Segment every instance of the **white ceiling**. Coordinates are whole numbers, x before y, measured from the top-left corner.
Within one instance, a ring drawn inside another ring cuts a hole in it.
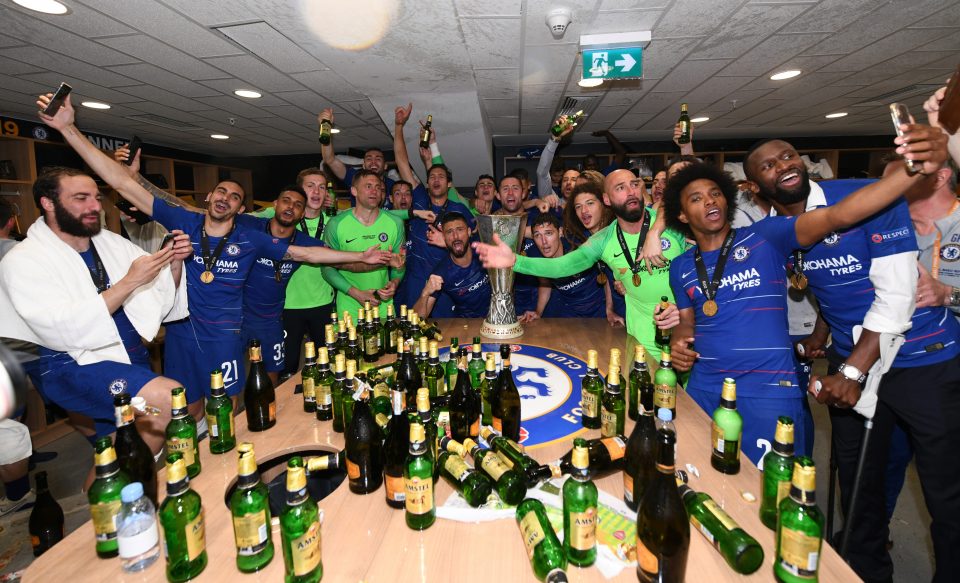
[[[900,98],[917,113],[923,100],[960,63],[960,0],[441,0],[62,0],[71,11],[63,16],[42,15],[0,0],[0,114],[34,118],[34,96],[54,89],[62,79],[73,84],[75,98],[102,100],[114,107],[105,112],[82,109],[80,123],[84,129],[122,136],[137,133],[147,142],[217,155],[234,156],[317,152],[316,114],[323,106],[336,108],[337,148],[392,145],[393,107],[413,99],[416,117],[432,113],[448,161],[465,183],[492,169],[491,138],[498,144],[540,143],[566,96],[599,95],[576,140],[597,141],[588,132],[609,128],[623,140],[669,140],[681,100],[689,102],[692,113],[712,118],[697,129],[700,139],[770,135],[856,135],[891,133],[884,103],[864,105],[879,96],[914,85],[929,86]],[[653,38],[643,57],[644,80],[609,83],[595,89],[579,89],[578,39],[581,34],[651,30]],[[386,34],[368,49],[334,49],[309,29],[307,12],[322,15],[324,32],[339,41],[361,31],[377,29],[379,14]],[[544,21],[547,11],[560,5],[573,9],[573,20],[561,41],[553,39]],[[196,129],[171,129],[145,122],[143,116],[161,116]],[[768,75],[787,68],[803,69],[801,77],[777,83]],[[240,87],[262,91],[263,98],[249,101],[232,95]],[[849,111],[846,118],[825,120],[824,113]],[[225,143],[209,139],[211,132],[231,135]],[[408,146],[414,146],[416,130],[408,125]]]

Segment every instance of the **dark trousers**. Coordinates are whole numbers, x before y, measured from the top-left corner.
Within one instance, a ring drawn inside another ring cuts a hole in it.
[[[952,359],[944,362],[921,367],[891,369],[881,381],[877,408],[861,481],[858,503],[852,527],[848,558],[855,571],[867,582],[892,580],[893,564],[885,546],[889,536],[885,488],[890,443],[894,425],[899,423],[906,431],[916,456],[916,465],[928,511],[932,518],[931,532],[936,560],[934,582],[955,581],[960,569],[960,433],[960,360]],[[830,407],[833,452],[838,466],[842,508],[846,516],[849,506],[863,431],[864,418],[852,410]]]
[[[282,375],[295,374],[300,368],[301,351],[304,334],[308,334],[308,338],[320,346],[325,342],[324,331],[325,325],[330,323],[330,313],[335,310],[335,303],[331,303],[313,308],[299,309],[283,309],[283,324],[285,335],[285,363]]]

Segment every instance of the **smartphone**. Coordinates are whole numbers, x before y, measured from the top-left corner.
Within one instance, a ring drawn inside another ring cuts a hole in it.
[[[172,245],[174,239],[176,235],[168,233],[164,235],[158,248],[158,252],[164,249],[165,246]]]
[[[118,210],[119,210],[134,220],[137,224],[142,225],[149,223],[153,220],[151,217],[133,206],[130,202],[119,196],[115,204]]]
[[[950,134],[955,134],[960,128],[960,65],[959,65],[948,83],[944,97],[941,102],[938,117],[938,124]]]
[[[891,117],[897,136],[902,136],[904,132],[899,128],[903,124],[908,124],[913,123],[908,108],[903,103],[890,103],[889,108],[891,113]],[[904,158],[905,164],[910,172],[917,172],[919,169],[914,161]]]
[[[142,142],[138,135],[134,135],[131,140],[128,146],[129,148],[129,157],[125,160],[124,164],[130,166],[133,162],[134,158],[141,149],[142,147]]]
[[[63,104],[65,100],[72,90],[72,88],[69,84],[62,82],[55,93],[48,105],[43,111],[44,115],[52,116],[56,114]]]

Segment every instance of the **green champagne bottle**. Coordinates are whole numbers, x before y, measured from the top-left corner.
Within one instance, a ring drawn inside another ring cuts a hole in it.
[[[158,503],[157,494],[157,475],[153,454],[138,432],[135,423],[135,414],[131,402],[131,396],[125,391],[114,397],[114,405],[117,430],[115,436],[115,448],[121,469],[125,471],[132,481],[138,481],[142,483],[144,492],[156,507]]]
[[[711,466],[716,470],[728,474],[737,474],[740,469],[740,449],[743,421],[736,409],[736,385],[734,379],[725,377],[722,389],[720,405],[713,413]]]
[[[761,522],[772,530],[776,529],[778,511],[780,503],[788,496],[790,489],[794,463],[794,428],[793,419],[781,415],[778,419],[772,451],[768,452],[763,459],[760,516]]]
[[[691,121],[689,116],[687,103],[681,103],[681,112],[678,121],[681,127],[681,132],[677,142],[679,144],[686,144],[691,142]]]
[[[232,399],[226,393],[224,388],[222,371],[216,368],[211,374],[211,397],[205,401],[205,411],[209,437],[209,446],[211,453],[220,454],[231,450],[236,446],[234,412]]]
[[[201,471],[196,422],[188,412],[185,391],[184,387],[178,387],[171,390],[171,419],[166,428],[166,449],[167,453],[178,452],[182,453],[187,471],[191,478],[196,477]]]
[[[655,334],[654,342],[661,350],[665,347],[670,346],[672,333],[672,329],[663,330],[657,326],[655,320],[653,326],[654,326]],[[669,308],[670,304],[667,296],[661,296],[661,300],[657,307],[657,314]]]
[[[603,382],[598,373],[598,351],[590,349],[587,354],[587,371],[582,383],[581,393],[582,423],[583,427],[593,429],[599,429],[601,425],[600,412],[600,403],[603,391]]]
[[[321,529],[317,504],[308,494],[306,475],[303,460],[297,455],[288,460],[286,483],[286,502],[280,516],[281,541],[284,559],[285,572],[284,583],[318,583],[322,578],[323,572],[321,546]]]
[[[629,418],[636,421],[640,418],[640,401],[639,396],[648,386],[652,396],[653,390],[653,384],[647,367],[645,350],[642,344],[635,345],[634,366],[629,376],[628,413]],[[651,401],[651,414],[653,414]]]
[[[610,348],[610,356],[608,370],[608,377],[609,375],[609,368],[616,366],[618,369],[619,385],[622,391],[626,389],[627,385],[626,379],[623,377],[624,368],[622,364],[621,353],[620,349],[616,348]]]
[[[513,505],[519,504],[525,497],[527,490],[524,479],[521,473],[507,465],[493,450],[481,448],[473,439],[468,438],[463,441],[463,448],[470,453],[476,467],[480,468],[493,482],[498,495],[503,502]]]
[[[383,447],[384,459],[384,466],[383,470],[386,500],[389,507],[401,509],[405,507],[405,492],[403,475],[407,456],[410,447],[409,436],[409,419],[405,412],[405,398],[402,392],[392,391],[392,398],[393,414],[388,423],[387,434]]]
[[[607,383],[601,404],[601,437],[611,437],[623,434],[625,429],[626,411],[626,405],[620,382],[620,368],[616,365],[611,365],[608,371]]]
[[[164,537],[167,579],[172,583],[180,583],[193,579],[203,571],[207,564],[207,554],[205,548],[205,535],[204,514],[200,495],[190,488],[188,475],[183,453],[178,451],[168,455],[166,459],[167,483],[166,496],[159,509],[159,518]]]
[[[330,369],[329,352],[326,346],[319,348],[317,360],[318,360],[316,375],[314,382],[316,397],[316,418],[322,421],[333,420],[333,393],[332,389],[335,379],[333,374]]]
[[[471,506],[478,507],[487,501],[493,489],[493,482],[484,474],[470,467],[464,459],[465,449],[463,445],[449,437],[445,436],[441,438],[439,446],[442,452],[439,457],[438,463],[442,475],[461,495]]]
[[[380,315],[379,306],[373,306],[373,322],[374,328],[378,341],[378,359],[382,357],[389,352],[392,354],[393,350],[388,344],[388,339],[385,324],[381,320]],[[392,304],[387,306],[392,307]]]
[[[455,375],[456,383],[450,397],[449,407],[450,413],[450,428],[453,439],[463,442],[467,438],[477,439],[479,435],[481,408],[480,398],[470,385],[469,374],[467,370],[466,348],[462,347],[460,351],[459,359],[459,374]]]
[[[271,520],[269,506],[269,491],[267,486],[262,483],[256,462],[253,444],[245,442],[238,445],[238,468],[237,487],[232,494],[229,503],[232,519],[235,544],[237,551],[236,563],[239,570],[245,573],[257,572],[270,563],[274,555],[274,547],[271,537]]]
[[[583,438],[575,438],[572,459],[573,470],[570,477],[564,484],[562,489],[563,507],[564,547],[569,562],[580,567],[591,566],[596,560],[596,532],[598,509],[598,491],[590,476],[589,454],[586,442]]]
[[[503,435],[519,443],[521,439],[521,422],[522,416],[520,395],[513,378],[510,356],[510,344],[500,344],[501,369],[497,379],[497,396],[493,413],[493,428]]]
[[[96,476],[87,493],[94,530],[97,556],[101,558],[110,558],[118,555],[117,520],[121,505],[120,492],[130,481],[129,476],[121,470],[110,436],[97,438],[95,445],[95,468]]]
[[[522,501],[516,509],[516,519],[530,561],[537,579],[548,583],[566,583],[568,579],[565,572],[567,565],[567,558],[564,548],[558,539],[547,517],[546,510],[542,502],[534,498],[529,498]]]
[[[654,405],[657,410],[664,408],[670,410],[674,420],[677,418],[676,404],[677,392],[677,380],[676,373],[672,367],[672,359],[669,351],[666,347],[661,353],[661,358],[660,367],[656,372],[654,376],[655,395],[654,400]]]
[[[458,337],[452,337],[448,354],[448,359],[444,365],[445,371],[445,385],[448,392],[453,390],[456,386],[459,365],[460,351],[459,341]]]
[[[654,388],[648,377],[648,382],[639,387],[639,403],[640,417],[637,421],[628,439],[624,461],[623,479],[624,483],[624,501],[630,509],[636,511],[648,486],[656,475],[657,437],[657,430],[654,414]]]
[[[332,129],[333,125],[331,121],[326,119],[320,120],[319,129],[319,134],[318,138],[319,142],[323,145],[329,145],[332,140]]]
[[[417,366],[420,371],[421,376],[424,380],[424,385],[427,386],[426,375],[426,371],[429,361],[429,340],[424,336],[418,337],[414,336],[418,346],[417,359]],[[411,312],[412,316],[416,317],[416,312]]]
[[[330,205],[325,207],[324,212],[328,217],[335,217],[338,212],[338,208],[337,195],[332,182],[327,182],[327,192],[329,197],[331,201]]]
[[[397,351],[397,339],[400,332],[397,320],[394,311],[392,303],[387,305],[386,320],[383,327],[384,333],[384,349],[385,353],[393,353]]]
[[[347,359],[345,365],[345,376],[343,384],[341,388],[342,393],[341,397],[344,433],[351,423],[356,402],[354,396],[357,388],[356,377],[356,373],[357,361]]]
[[[764,556],[763,549],[757,541],[747,533],[706,493],[694,491],[685,484],[678,484],[679,492],[692,524],[720,553],[729,566],[736,572],[742,574],[750,574],[758,570],[763,562]]]
[[[262,361],[260,340],[254,339],[249,344],[249,355],[250,365],[243,393],[244,404],[246,408],[246,417],[249,430],[255,432],[264,431],[273,427],[276,423],[276,397],[274,387]]]
[[[410,427],[409,438],[410,446],[404,469],[405,507],[405,520],[408,527],[414,530],[423,530],[430,527],[436,521],[436,510],[434,500],[434,464],[430,456],[426,433],[419,417],[411,414],[409,422]]]
[[[687,513],[679,493],[675,476],[675,458],[676,434],[668,429],[659,429],[658,433],[657,474],[645,492],[637,513],[637,574],[641,582],[683,583],[685,575],[690,539],[690,530]]]
[[[537,461],[524,453],[524,449],[521,445],[510,439],[496,433],[489,427],[483,427],[480,434],[486,442],[509,468],[517,470],[523,475],[527,488],[533,488],[540,480],[551,476],[549,469],[544,477],[539,474],[541,466]]]
[[[434,418],[428,389],[422,387],[417,390],[416,403],[417,413],[426,436],[426,442],[431,462],[434,466],[435,473],[434,479],[435,483],[439,477],[439,466],[437,466],[439,438],[436,424]]]
[[[426,123],[422,126],[419,144],[420,148],[430,148],[430,140],[433,134],[432,125],[432,115],[428,114],[427,118]]]
[[[356,363],[362,362],[363,358],[363,352],[359,344],[359,341],[357,335],[357,329],[354,327],[348,327],[348,342],[345,355],[347,361],[353,360]]]
[[[379,324],[379,318],[374,322],[372,309],[367,309],[365,315],[365,325],[363,331],[363,361],[369,363],[375,363],[379,358],[381,353],[380,340],[380,334],[376,324]]]
[[[563,132],[565,130],[571,126],[576,126],[578,122],[584,115],[583,109],[567,116],[567,119],[561,123],[555,123],[551,128],[551,133],[555,136],[560,136]]]
[[[392,390],[385,377],[385,369],[371,369],[367,371],[368,381],[371,386],[372,390],[370,401],[371,412],[384,437],[386,436],[386,428],[393,411],[392,402]]]
[[[305,362],[301,372],[301,380],[304,412],[313,413],[317,412],[317,390],[319,382],[320,374],[319,368],[317,364],[317,360],[315,344],[311,340],[304,343],[304,354]]]
[[[445,379],[445,371],[444,366],[439,363],[438,348],[438,343],[435,341],[429,341],[429,360],[424,372],[424,380],[429,392],[431,399],[446,394]]]
[[[795,460],[789,496],[780,503],[776,532],[774,574],[777,580],[786,583],[817,582],[819,559],[824,531],[824,517],[815,500],[815,466],[813,460],[806,456],[799,456]]]
[[[341,353],[336,355],[334,367],[334,381],[331,386],[333,413],[333,418],[332,429],[338,433],[343,433],[345,427],[343,413],[343,400],[344,386],[346,381],[345,362],[345,355]]]
[[[468,367],[471,387],[479,393],[485,368],[484,358],[483,360],[481,337],[474,337],[473,342],[471,355]]]
[[[336,333],[334,326],[328,323],[325,327],[325,347],[327,348],[328,358],[330,359],[334,359],[339,350]],[[334,311],[333,315],[335,315]]]
[[[481,382],[480,388],[481,402],[481,424],[485,426],[493,425],[493,406],[496,395],[496,380],[497,376],[495,358],[494,354],[488,354],[485,363],[485,374]]]
[[[412,353],[412,346],[408,346],[403,340],[403,336],[398,336],[398,350],[402,350],[402,355],[396,377],[396,383],[395,390],[404,394],[405,402],[405,408],[410,408],[415,407],[417,391],[423,386],[422,378]]]
[[[336,352],[344,354],[346,359],[346,353],[348,346],[348,334],[346,322],[344,319],[337,322],[337,348]]]

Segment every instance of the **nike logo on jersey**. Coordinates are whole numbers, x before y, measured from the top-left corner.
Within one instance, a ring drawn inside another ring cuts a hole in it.
[[[356,237],[352,239],[349,239],[345,240],[346,245],[347,244],[351,243],[357,239]]]
[[[617,258],[623,256],[623,252],[618,253],[614,254],[614,258]]]

